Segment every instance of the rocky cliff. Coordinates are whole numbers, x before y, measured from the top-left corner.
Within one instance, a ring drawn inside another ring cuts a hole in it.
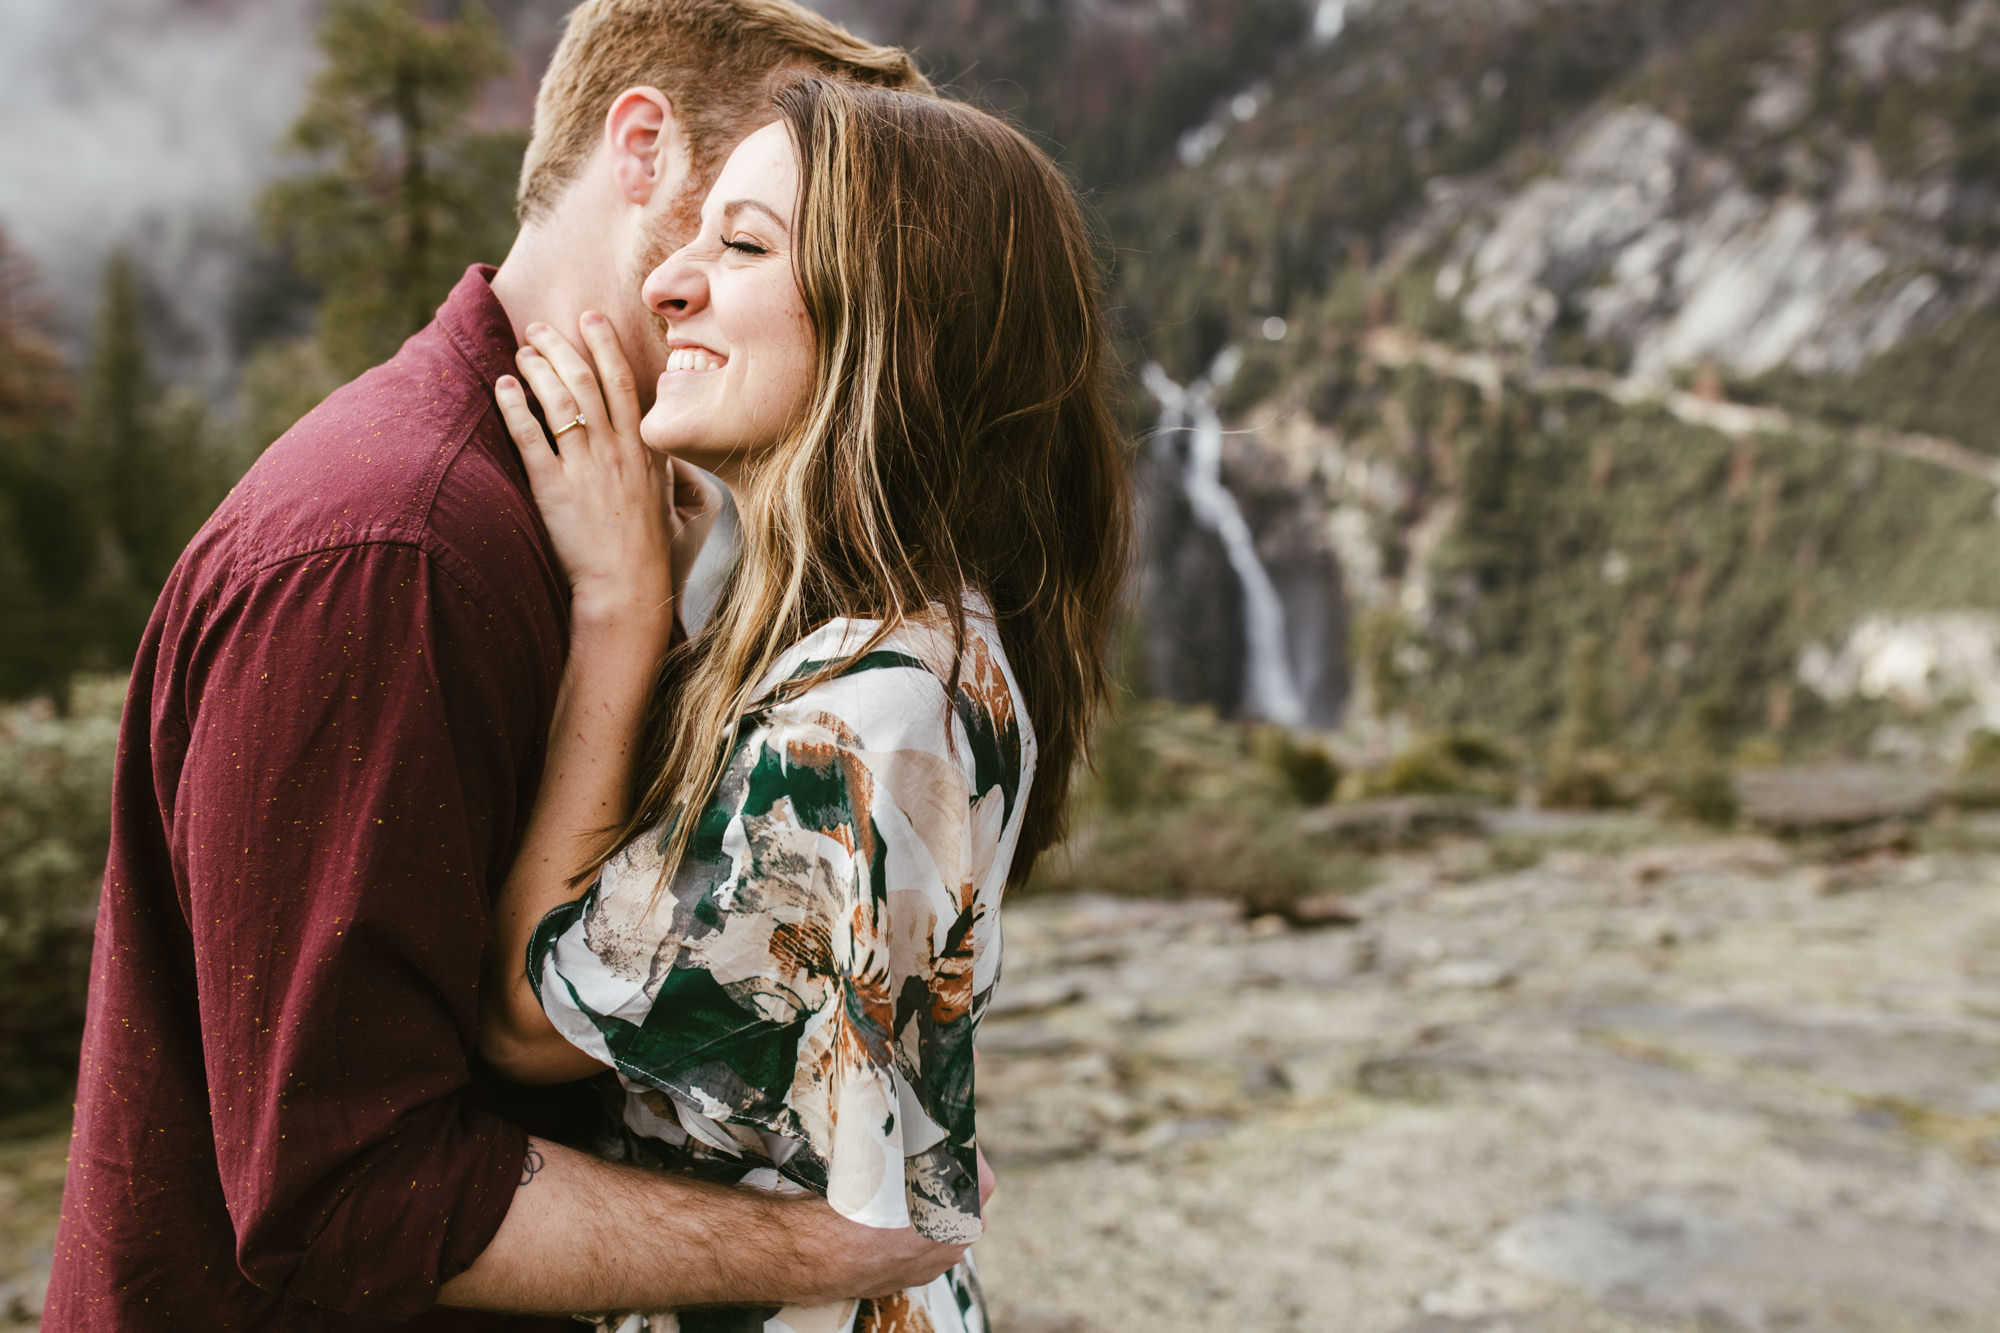
[[[1398,710],[1431,724],[1478,722],[1535,739],[1556,720],[1564,658],[1582,635],[1604,643],[1618,719],[1637,735],[1659,734],[1683,701],[1719,698],[1739,738],[1760,733],[1784,748],[1953,749],[1991,717],[2000,677],[1994,651],[2000,342],[2000,2],[1608,5],[1572,0],[1502,5],[1382,0],[1346,6],[1337,33],[1287,50],[1180,142],[1179,157],[1108,210],[1121,248],[1120,288],[1144,354],[1191,379],[1228,349],[1220,468],[1283,595],[1291,672],[1315,680],[1310,715],[1352,725]],[[1154,502],[1146,660],[1231,661],[1246,645],[1220,633],[1197,649],[1187,635],[1239,583],[1174,498]],[[1153,688],[1254,713],[1243,675],[1154,672]]]

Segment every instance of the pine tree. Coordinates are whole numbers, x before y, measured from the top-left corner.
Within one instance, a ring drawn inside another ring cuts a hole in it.
[[[162,387],[152,370],[144,342],[138,277],[128,253],[116,250],[106,262],[92,354],[86,373],[78,444],[90,495],[96,501],[109,547],[105,559],[115,567],[109,577],[120,585],[139,582],[138,565],[153,546],[163,525],[156,511],[148,511],[152,483],[158,479],[161,449],[157,419]]]
[[[54,348],[48,312],[39,295],[31,266],[0,232],[0,697],[59,691],[85,628],[76,597],[90,573],[92,547],[88,523],[64,465],[64,447],[73,408],[72,378]]]
[[[290,132],[290,145],[314,165],[310,173],[271,188],[262,200],[266,221],[292,245],[301,270],[322,289],[318,336],[325,358],[339,375],[350,376],[390,355],[404,338],[424,325],[469,262],[500,257],[513,234],[512,188],[522,143],[518,133],[475,133],[468,124],[480,88],[508,67],[509,57],[492,23],[476,8],[447,23],[424,19],[416,0],[334,0],[318,35],[326,63],[313,85],[307,105]]]
[[[171,393],[154,374],[144,338],[143,300],[139,276],[128,254],[117,250],[107,262],[94,342],[86,374],[73,457],[82,500],[94,526],[95,552],[89,590],[95,622],[89,665],[120,669],[128,662],[148,614],[180,551],[227,488],[230,470],[217,450],[207,447],[205,414],[191,398]]]

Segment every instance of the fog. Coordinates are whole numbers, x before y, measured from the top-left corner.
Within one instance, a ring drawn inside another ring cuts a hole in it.
[[[128,245],[148,276],[161,318],[153,332],[170,370],[216,388],[232,362],[227,313],[240,258],[254,234],[252,199],[280,162],[277,146],[302,102],[315,57],[311,37],[319,0],[4,0],[6,38],[0,49],[0,116],[9,130],[0,140],[0,224],[35,261],[66,336],[76,342],[88,331],[102,263],[113,246]]]

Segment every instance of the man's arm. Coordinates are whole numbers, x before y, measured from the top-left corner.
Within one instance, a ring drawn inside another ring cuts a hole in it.
[[[485,1254],[442,1289],[443,1304],[526,1313],[556,1313],[754,1303],[823,1303],[925,1284],[956,1263],[964,1248],[926,1241],[912,1230],[880,1231],[843,1219],[816,1196],[765,1194],[608,1162],[532,1138],[514,1203]]]
[[[240,1269],[252,1284],[331,1309],[401,1319],[420,1312],[484,1250],[514,1201],[526,1134],[467,1100],[490,887],[515,835],[521,789],[533,781],[540,718],[515,724],[508,710],[546,712],[527,646],[535,625],[511,606],[475,596],[429,552],[406,544],[362,544],[278,562],[221,591],[197,638],[181,646],[190,714],[185,760],[173,788],[170,841],[191,937],[213,1141]]]

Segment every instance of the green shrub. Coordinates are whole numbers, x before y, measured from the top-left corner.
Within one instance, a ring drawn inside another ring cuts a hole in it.
[[[1950,805],[1967,810],[2000,808],[2000,733],[1982,729],[1970,736],[1958,771],[1944,793],[1944,799]]]
[[[2000,774],[2000,732],[1982,729],[1970,736],[1960,767],[1960,772],[1967,775],[1978,774]]]
[[[1579,754],[1559,754],[1552,762],[1537,791],[1539,804],[1545,809],[1608,810],[1629,808],[1636,803],[1636,794],[1626,768],[1616,756],[1601,751]]]
[[[1488,733],[1477,729],[1462,729],[1422,736],[1379,771],[1362,775],[1346,789],[1360,797],[1469,795],[1504,801],[1516,790],[1514,757]]]
[[[1732,774],[1725,766],[1717,765],[1690,769],[1673,774],[1667,786],[1668,806],[1673,815],[1710,827],[1725,828],[1735,823],[1739,813],[1739,803]]]
[[[1459,794],[1465,790],[1467,774],[1440,749],[1425,745],[1417,745],[1397,756],[1368,786],[1369,794],[1394,796]]]
[[[1667,769],[1664,786],[1670,813],[1710,827],[1726,827],[1734,823],[1740,810],[1731,766],[1724,757],[1731,712],[1727,698],[1712,693],[1694,696],[1681,706],[1669,734],[1667,745]]]
[[[0,713],[0,1096],[17,1103],[58,1093],[74,1073],[87,976],[92,925],[109,835],[110,789],[123,680],[97,677],[80,679],[72,686],[69,716],[60,716],[46,700],[13,706]]]
[[[1154,758],[1145,745],[1131,707],[1127,706],[1107,712],[1100,717],[1092,738],[1093,781],[1083,784],[1110,810],[1122,812],[1138,809],[1156,795]]]
[[[1259,734],[1258,758],[1280,779],[1285,788],[1300,805],[1309,807],[1321,805],[1331,800],[1343,776],[1342,766],[1326,746],[1316,741],[1300,738],[1284,728],[1270,727]]]
[[[1340,764],[1321,742],[1275,727],[1250,727],[1216,718],[1211,710],[1133,699],[1100,719],[1093,743],[1095,770],[1076,785],[1071,839],[1045,856],[1022,891],[1031,894],[1080,892],[1163,898],[1219,897],[1239,902],[1252,914],[1278,910],[1302,897],[1355,886],[1366,873],[1356,859],[1309,846],[1298,825],[1301,807],[1324,803],[1341,780]]]
[[[1783,744],[1778,738],[1768,735],[1757,735],[1746,738],[1736,746],[1733,761],[1738,768],[1772,768],[1783,764],[1786,756]]]

